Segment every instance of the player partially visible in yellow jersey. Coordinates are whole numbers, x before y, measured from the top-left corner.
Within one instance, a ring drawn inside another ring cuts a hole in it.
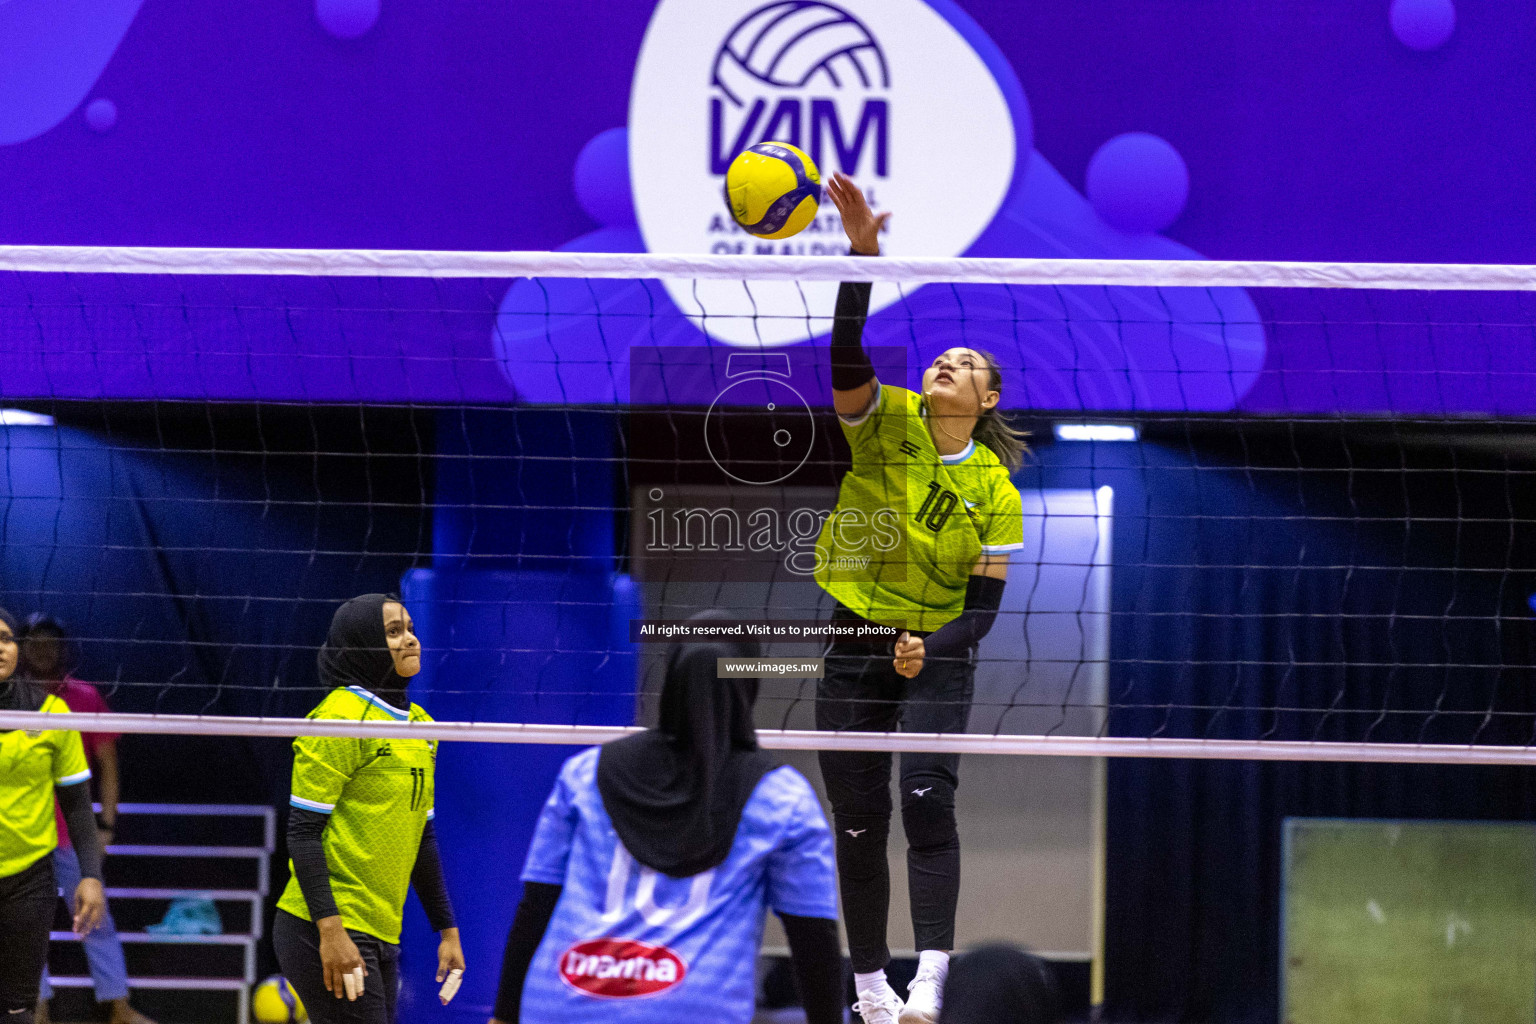
[[[1024,442],[997,411],[1004,379],[993,357],[961,346],[939,353],[923,373],[921,394],[878,380],[861,342],[871,285],[843,283],[838,294],[830,351],[834,403],[852,454],[852,466],[841,482],[838,504],[818,538],[817,582],[837,601],[833,618],[855,623],[866,620],[901,631],[894,642],[835,640],[828,650],[816,705],[817,728],[844,731],[965,732],[973,695],[976,645],[992,626],[1000,606],[1010,553],[1022,547],[1022,503],[1009,474],[1020,464]],[[891,813],[889,753],[828,751],[819,754],[826,790],[833,808],[842,905],[858,997],[855,1007],[866,1024],[933,1024],[938,1019],[955,928],[961,857],[954,809],[958,754],[902,754],[900,780],[911,914],[920,967],[904,1001],[886,981],[889,880],[886,851]],[[827,184],[855,255],[878,256],[880,231],[888,214],[874,215],[861,191],[843,174]]]
[[[106,907],[101,875],[102,849],[91,805],[88,767],[79,733],[61,728],[0,730],[0,1021],[32,1024],[58,896],[51,855],[59,842],[55,812],[56,800],[78,855],[82,877],[75,891],[74,931],[82,936],[94,930]],[[0,710],[68,714],[68,704],[17,674],[19,655],[14,617],[0,608]]]
[[[279,900],[272,940],[284,974],[301,999],[313,1024],[395,1024],[402,913],[408,889],[414,887],[432,928],[440,934],[437,981],[464,969],[463,953],[444,879],[434,829],[436,741],[312,736],[295,740],[288,843],[291,879]],[[425,722],[432,719],[405,696],[408,679],[420,672],[421,650],[408,611],[394,595],[368,594],[347,601],[336,613],[318,660],[321,680],[331,691],[307,718],[314,720]]]

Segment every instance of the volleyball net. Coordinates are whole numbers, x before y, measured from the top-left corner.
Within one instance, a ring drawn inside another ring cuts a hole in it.
[[[880,259],[602,254],[150,249],[0,246],[0,605],[64,622],[76,675],[100,684],[117,713],[79,722],[104,731],[288,736],[314,732],[528,743],[599,743],[650,720],[669,628],[705,607],[723,610],[765,642],[765,656],[817,660],[833,602],[814,581],[815,542],[850,457],[832,410],[826,346],[838,281],[875,282],[865,342],[881,382],[914,388],[934,356],[957,345],[990,353],[1003,374],[1000,408],[1030,439],[1016,483],[1025,515],[999,618],[981,648],[966,735],[818,733],[812,674],[763,678],[757,720],[766,747],[1257,759],[1536,764],[1536,704],[1529,687],[1536,588],[1536,267],[1012,259]],[[304,721],[322,695],[313,657],[341,600],[373,591],[401,593],[427,652],[411,693],[440,721],[431,726]],[[0,728],[33,727],[34,718],[0,712]]]

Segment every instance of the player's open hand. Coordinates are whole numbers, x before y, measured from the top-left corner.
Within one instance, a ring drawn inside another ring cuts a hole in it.
[[[916,677],[922,669],[925,656],[924,642],[922,638],[912,638],[908,632],[902,632],[895,645],[893,665],[898,674],[909,679]]]
[[[879,236],[890,216],[889,212],[874,214],[863,193],[846,174],[839,172],[832,175],[826,184],[826,190],[838,210],[852,249],[858,253],[876,256],[879,252]]]
[[[73,918],[72,927],[75,934],[82,938],[94,931],[104,916],[106,909],[106,901],[101,880],[93,878],[82,878],[75,892],[75,902],[76,912]]]
[[[361,980],[369,973],[355,944],[346,931],[340,916],[332,915],[316,923],[320,936],[320,955],[322,966],[322,974],[327,990],[340,1000],[344,994],[349,1001],[355,1001],[362,990]]]

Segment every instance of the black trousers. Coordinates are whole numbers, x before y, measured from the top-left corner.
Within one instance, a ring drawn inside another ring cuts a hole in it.
[[[22,872],[0,878],[0,1019],[9,1024],[32,1024],[42,975],[46,965],[50,934],[58,899],[51,855],[46,855]]]
[[[921,672],[911,681],[894,672],[892,643],[838,642],[829,647],[815,708],[818,730],[964,733],[974,692],[974,652],[964,660],[927,660]],[[858,973],[883,969],[890,959],[886,939],[890,892],[887,846],[892,809],[890,793],[891,753],[823,751],[819,756],[824,783],[833,811],[840,890],[853,967]],[[900,757],[901,810],[907,841],[907,874],[916,949],[952,950],[960,875],[960,847],[955,815],[959,754],[903,753]],[[858,618],[840,605],[835,618]]]
[[[311,1024],[395,1024],[398,988],[399,946],[359,931],[347,929],[368,970],[364,990],[356,1001],[338,998],[326,988],[321,966],[319,933],[317,925],[279,909],[275,915],[272,938],[275,952],[283,973],[302,1001]]]

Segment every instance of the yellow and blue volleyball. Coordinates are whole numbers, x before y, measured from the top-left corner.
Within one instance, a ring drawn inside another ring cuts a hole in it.
[[[253,991],[251,1008],[254,1019],[261,1024],[300,1024],[308,1019],[305,1009],[297,994],[285,978],[280,975],[273,975],[258,983]]]
[[[797,147],[783,142],[765,141],[745,150],[732,161],[725,178],[725,199],[734,219],[743,229],[757,236],[769,239],[787,238],[804,229],[815,217],[822,195],[821,176],[812,159]]]

